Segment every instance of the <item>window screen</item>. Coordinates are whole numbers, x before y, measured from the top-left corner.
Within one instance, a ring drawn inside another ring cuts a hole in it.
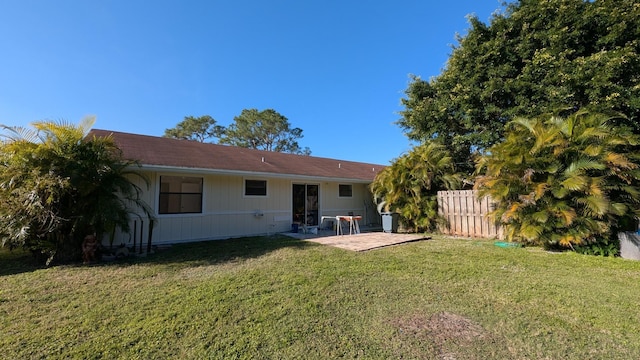
[[[352,197],[352,185],[350,184],[339,184],[339,197]]]
[[[267,180],[245,180],[245,196],[267,196]]]
[[[159,214],[203,213],[202,212],[203,178],[194,177],[166,176],[161,176],[160,181],[159,208]]]

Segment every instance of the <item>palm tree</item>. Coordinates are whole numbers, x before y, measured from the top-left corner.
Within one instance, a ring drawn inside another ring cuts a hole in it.
[[[437,197],[437,190],[457,188],[460,184],[460,178],[455,172],[455,168],[451,157],[445,147],[434,142],[426,142],[397,159],[393,163],[378,174],[370,186],[372,192],[377,202],[384,204],[386,210],[391,210],[398,213],[401,221],[404,225],[416,231],[436,230],[443,220],[438,214]]]
[[[557,117],[517,118],[507,125],[505,140],[492,148],[478,163],[478,172],[483,174],[476,179],[475,187],[482,196],[489,196],[498,204],[491,215],[494,220],[502,225],[508,241],[566,247],[605,241],[612,237],[623,222],[638,215],[640,190],[638,186],[640,178],[637,148],[640,139],[628,129],[611,124],[617,118],[581,111],[565,119]]]
[[[94,122],[94,118],[86,118],[77,126],[69,123],[45,121],[33,123],[33,129],[5,127],[4,140],[0,146],[0,221],[0,234],[3,240],[3,245],[27,247],[36,253],[45,254],[49,264],[53,259],[68,260],[79,254],[80,244],[85,235],[95,233],[100,237],[106,232],[113,232],[117,227],[128,233],[130,215],[135,214],[152,218],[150,209],[140,198],[140,187],[134,182],[136,177],[146,183],[146,178],[135,171],[135,162],[123,159],[120,151],[111,138],[87,138],[87,133]]]

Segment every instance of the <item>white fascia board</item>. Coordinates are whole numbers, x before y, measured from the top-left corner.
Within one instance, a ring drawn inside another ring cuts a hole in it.
[[[133,167],[143,170],[147,170],[163,172],[170,172],[196,174],[212,174],[229,175],[262,177],[301,180],[326,181],[339,182],[360,183],[367,184],[373,182],[367,180],[348,178],[326,177],[301,175],[297,174],[281,174],[265,172],[242,171],[234,170],[211,169],[203,168],[177,167],[173,166],[151,165],[143,165]]]

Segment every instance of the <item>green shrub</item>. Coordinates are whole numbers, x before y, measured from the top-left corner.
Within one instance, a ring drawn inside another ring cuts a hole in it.
[[[0,237],[3,246],[11,248],[22,247],[29,250],[48,264],[55,260],[62,262],[78,259],[81,253],[81,244],[84,236],[95,233],[99,236],[118,227],[125,231],[129,231],[129,219],[133,210],[149,216],[150,212],[147,205],[139,198],[140,190],[131,180],[131,176],[140,176],[129,168],[136,164],[123,159],[120,151],[111,138],[87,138],[86,135],[94,119],[87,119],[78,126],[62,122],[38,122],[33,124],[35,130],[4,126],[3,140],[0,144]]]
[[[447,149],[443,146],[434,142],[428,142],[414,148],[408,153],[395,160],[391,165],[380,172],[370,186],[372,192],[385,211],[393,211],[399,214],[400,222],[407,228],[414,231],[434,231],[444,220],[438,215],[437,190],[457,188],[460,184],[460,178],[455,172],[455,166]]]
[[[618,256],[620,252],[620,246],[619,242],[616,238],[613,237],[596,240],[595,242],[588,244],[574,246],[575,252],[587,255],[604,256]]]
[[[639,138],[626,128],[617,125],[616,119],[600,114],[579,112],[565,119],[553,116],[530,119],[520,118],[508,123],[505,140],[492,148],[478,163],[478,171],[484,174],[477,178],[475,186],[482,196],[490,196],[497,204],[490,216],[503,227],[507,240],[518,242],[565,248],[580,246],[581,251],[612,255],[615,251],[614,237],[619,229],[627,226],[638,213],[640,199],[638,153]]]

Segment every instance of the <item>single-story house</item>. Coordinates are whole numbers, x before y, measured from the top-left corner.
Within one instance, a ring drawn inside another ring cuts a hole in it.
[[[380,218],[368,188],[377,173],[383,169],[383,165],[258,150],[215,144],[94,129],[89,133],[90,137],[112,136],[125,158],[138,161],[141,167],[137,170],[145,175],[150,183],[148,187],[141,179],[137,183],[143,190],[143,199],[151,208],[157,221],[152,231],[153,244],[173,243],[269,234],[291,231],[293,224],[304,224],[308,226],[332,226],[326,223],[320,224],[323,216],[362,215],[361,225],[380,224]],[[117,234],[114,245],[136,241],[146,243],[149,235],[149,219],[134,217],[130,234]]]

